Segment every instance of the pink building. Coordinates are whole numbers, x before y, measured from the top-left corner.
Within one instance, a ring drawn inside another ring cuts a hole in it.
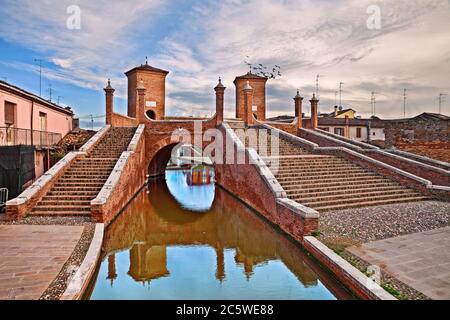
[[[69,107],[65,108],[41,98],[24,90],[0,80],[0,151],[2,146],[29,145],[34,146],[35,154],[35,173],[37,178],[43,174],[49,167],[49,149],[60,141],[66,134],[72,130],[73,113]]]

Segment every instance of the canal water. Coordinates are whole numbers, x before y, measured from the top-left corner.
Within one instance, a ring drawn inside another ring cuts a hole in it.
[[[146,189],[139,193],[126,209],[106,230],[103,257],[91,294],[90,299],[246,299],[351,299],[348,292],[295,244],[268,224],[255,213],[225,191],[213,184],[197,185],[190,184],[189,171],[167,171],[165,179],[151,181]]]

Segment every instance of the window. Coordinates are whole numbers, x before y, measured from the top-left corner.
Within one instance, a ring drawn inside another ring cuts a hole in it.
[[[356,128],[356,138],[361,138],[362,136],[362,129],[360,128]]]
[[[155,120],[156,118],[155,112],[152,110],[148,110],[147,109],[146,114],[149,119]]]
[[[39,119],[40,127],[40,131],[47,131],[47,114],[43,112],[39,112]]]
[[[5,124],[8,126],[14,125],[15,121],[15,113],[16,105],[13,103],[5,101],[5,110],[4,108],[5,116]]]
[[[342,136],[344,136],[344,128],[334,128],[334,134]]]
[[[330,128],[328,127],[319,127],[320,130],[321,128],[321,130],[329,132],[330,130]]]

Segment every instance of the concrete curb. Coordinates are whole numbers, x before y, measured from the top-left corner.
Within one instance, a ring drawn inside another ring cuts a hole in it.
[[[60,298],[60,300],[81,300],[85,293],[95,272],[100,255],[103,241],[104,229],[104,224],[98,223],[95,228],[94,235],[88,250],[84,259],[82,263],[74,275],[71,279],[64,293]]]
[[[361,298],[365,299],[380,300],[398,300],[386,291],[378,284],[373,281],[341,257],[335,253],[324,244],[314,237],[305,236],[303,245],[313,256],[334,273],[339,280]]]

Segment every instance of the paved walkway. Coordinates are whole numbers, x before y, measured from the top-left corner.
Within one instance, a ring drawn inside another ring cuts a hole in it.
[[[354,246],[347,249],[352,253],[366,261],[374,265],[378,265],[390,274],[411,287],[433,299],[450,299],[450,227],[444,228],[392,238],[366,243],[360,246]]]
[[[84,226],[50,226],[28,225],[0,225],[0,300],[11,299],[22,299],[20,300],[38,299],[59,273],[65,263],[72,253],[82,234]]]

